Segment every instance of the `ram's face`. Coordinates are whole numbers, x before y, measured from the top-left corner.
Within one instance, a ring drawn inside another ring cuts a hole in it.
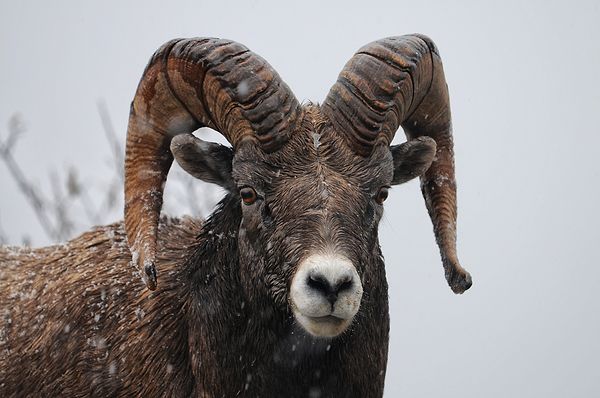
[[[430,165],[435,146],[428,141],[413,146],[412,152],[403,147],[405,156],[395,156],[393,147],[378,144],[369,157],[359,156],[349,148],[342,137],[329,127],[317,108],[307,108],[303,127],[294,133],[283,147],[271,153],[266,153],[251,139],[237,146],[230,165],[231,176],[224,185],[238,198],[243,215],[239,228],[240,262],[249,283],[250,294],[266,296],[278,307],[292,312],[298,324],[315,337],[335,337],[347,329],[360,308],[365,282],[376,273],[382,273],[381,261],[372,261],[380,255],[377,240],[377,228],[383,213],[383,203],[392,184],[399,182],[399,175],[423,171]],[[185,159],[211,159],[206,153],[199,156],[180,156],[183,151],[175,152],[178,161],[189,171],[194,168],[185,164]],[[206,174],[199,177],[210,181]]]
[[[296,133],[290,142],[276,153],[267,156],[251,144],[238,149],[234,158],[233,176],[239,193],[243,216],[240,228],[240,239],[246,243],[248,252],[255,252],[256,267],[261,270],[273,299],[290,306],[297,321],[310,333],[317,336],[334,336],[346,329],[359,309],[363,292],[362,279],[370,272],[368,258],[376,253],[377,227],[383,212],[383,204],[393,177],[393,164],[391,152],[387,147],[381,147],[369,158],[360,157],[349,150],[341,140],[326,129],[318,129]]]
[[[377,228],[388,186],[398,184],[425,172],[432,163],[438,144],[436,160],[422,180],[422,190],[440,250],[448,283],[457,294],[471,287],[471,277],[458,263],[455,238],[456,210],[453,148],[449,100],[442,64],[434,42],[420,34],[385,38],[362,47],[345,65],[321,106],[303,106],[268,62],[238,43],[216,38],[177,39],[164,44],[152,57],[139,84],[130,112],[125,165],[125,226],[130,247],[150,289],[156,289],[157,232],[164,182],[172,160],[166,151],[168,144],[182,167],[202,180],[217,183],[228,190],[227,208],[230,222],[240,214],[237,257],[229,260],[240,264],[239,274],[233,274],[232,287],[239,283],[256,311],[276,322],[292,312],[298,324],[311,334],[324,337],[336,336],[345,331],[365,303],[363,297],[371,293],[370,279],[381,280],[383,271],[377,241]],[[188,134],[202,126],[216,129],[235,149],[203,142]],[[410,141],[404,144],[389,147],[401,125]]]

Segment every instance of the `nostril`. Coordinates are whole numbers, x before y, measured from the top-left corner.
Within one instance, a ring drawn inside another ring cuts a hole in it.
[[[354,284],[352,276],[346,276],[342,278],[334,283],[332,283],[324,276],[318,273],[312,273],[308,276],[307,283],[308,287],[320,293],[333,305],[337,301],[339,293],[352,289]]]
[[[330,294],[332,290],[330,285],[328,281],[324,277],[320,275],[310,274],[307,281],[307,285],[312,288],[322,293],[326,296]]]
[[[339,293],[344,291],[349,290],[353,287],[353,282],[351,278],[349,277],[347,278],[337,285],[336,293]]]

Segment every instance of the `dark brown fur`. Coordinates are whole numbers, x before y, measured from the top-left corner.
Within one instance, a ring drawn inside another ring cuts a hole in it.
[[[194,245],[200,226],[196,221],[188,219],[183,221],[164,220],[161,230],[161,253],[164,283],[158,292],[147,291],[130,265],[131,258],[121,223],[95,229],[63,245],[34,250],[6,248],[0,251],[0,310],[2,314],[0,330],[0,396],[107,396],[115,394],[167,395],[184,396],[193,392],[191,368],[181,364],[189,361],[189,352],[186,348],[188,336],[184,326],[187,308],[185,284],[181,274],[187,253],[184,247]],[[173,363],[172,372],[167,369],[169,363]]]
[[[64,245],[35,250],[0,250],[2,330],[0,365],[0,391],[3,396],[41,395],[52,396],[203,396],[207,397],[258,396],[305,396],[376,397],[382,395],[387,355],[388,325],[387,285],[377,238],[377,226],[382,210],[373,208],[373,191],[391,181],[393,172],[390,150],[382,145],[380,157],[362,158],[351,152],[327,127],[316,108],[308,107],[303,128],[284,149],[268,156],[250,144],[235,152],[233,177],[238,185],[252,184],[266,197],[262,207],[252,208],[241,205],[237,194],[229,194],[202,228],[198,221],[163,219],[160,227],[158,260],[161,282],[156,292],[146,290],[131,262],[122,224],[97,228]],[[295,324],[288,305],[288,286],[297,264],[308,251],[333,242],[355,262],[364,287],[364,299],[350,329],[335,339],[314,339]],[[318,148],[314,144],[314,133],[322,134]]]

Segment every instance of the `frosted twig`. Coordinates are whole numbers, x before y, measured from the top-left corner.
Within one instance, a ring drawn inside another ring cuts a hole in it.
[[[97,105],[99,114],[105,134],[111,148],[115,170],[119,179],[122,184],[124,177],[124,151],[120,141],[117,137],[106,104],[103,100],[98,100]]]
[[[5,141],[0,140],[0,156],[6,165],[10,173],[20,190],[29,202],[32,207],[43,230],[50,239],[56,241],[59,235],[57,230],[48,216],[47,211],[46,201],[29,180],[25,176],[18,164],[13,157],[12,152],[18,136],[25,131],[20,115],[16,114],[9,119],[8,128],[9,135]]]
[[[57,173],[55,171],[50,173],[50,180],[53,196],[52,204],[56,222],[57,236],[59,241],[65,240],[69,238],[73,229],[73,224],[69,217],[68,206],[66,206],[67,199],[63,193],[61,188],[60,179]]]
[[[2,227],[2,223],[0,218],[0,245],[4,245],[8,244],[8,241],[7,236],[4,231]]]

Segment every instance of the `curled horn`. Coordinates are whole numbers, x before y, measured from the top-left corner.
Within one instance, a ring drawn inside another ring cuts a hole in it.
[[[125,226],[134,264],[140,268],[147,287],[152,290],[156,289],[156,256],[158,223],[162,202],[163,189],[173,158],[169,148],[172,138],[179,134],[190,133],[200,127],[209,127],[223,134],[235,149],[240,142],[247,139],[255,140],[262,149],[268,152],[274,151],[287,141],[291,123],[295,123],[300,113],[300,105],[289,88],[267,62],[240,44],[222,39],[207,38],[203,39],[178,39],[166,43],[153,55],[143,74],[131,106],[127,136],[125,166]]]
[[[456,191],[449,97],[441,60],[436,47],[429,38],[417,34],[383,39],[364,46],[346,64],[321,107],[338,132],[346,137],[348,145],[357,153],[368,157],[376,143],[390,144],[398,128],[402,126],[409,140],[423,135],[433,138],[437,145],[436,158],[429,169],[421,178],[421,188],[432,223],[444,266],[446,278],[454,293],[462,293],[472,285],[470,274],[460,266],[456,252]]]

